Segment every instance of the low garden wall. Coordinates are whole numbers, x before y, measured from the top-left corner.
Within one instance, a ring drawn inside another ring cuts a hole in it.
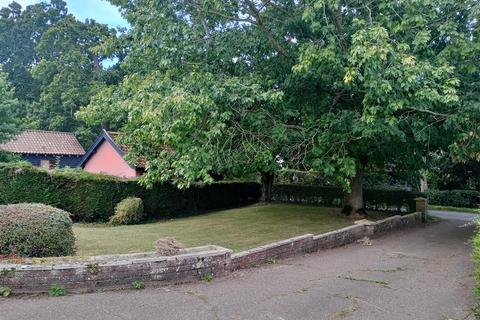
[[[162,284],[181,283],[214,276],[219,276],[232,271],[266,263],[274,259],[283,258],[299,254],[337,247],[353,243],[366,236],[376,237],[394,230],[421,224],[422,213],[413,213],[402,216],[395,216],[379,221],[355,225],[338,230],[318,235],[308,234],[233,254],[231,250],[216,246],[210,246],[187,249],[178,255],[166,257],[153,253],[148,253],[91,257],[85,260],[79,261],[44,264],[0,264],[0,287],[5,287],[11,289],[13,293],[36,293],[47,292],[53,286],[60,286],[65,288],[67,292],[93,292],[99,289],[120,288],[131,287],[133,282],[158,282]]]

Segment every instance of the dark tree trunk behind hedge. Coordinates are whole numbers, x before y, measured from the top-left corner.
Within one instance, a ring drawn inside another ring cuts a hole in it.
[[[262,201],[268,203],[272,201],[272,194],[274,179],[275,175],[271,172],[262,172],[261,176],[262,190]]]

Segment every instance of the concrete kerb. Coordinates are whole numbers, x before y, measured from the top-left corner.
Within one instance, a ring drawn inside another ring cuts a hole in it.
[[[178,255],[165,257],[152,252],[148,253],[109,255],[97,256],[78,261],[38,264],[0,264],[0,287],[8,287],[15,293],[46,293],[52,285],[63,285],[69,292],[90,292],[100,289],[130,288],[133,281],[156,282],[160,284],[173,284],[194,281],[199,279],[205,274],[220,276],[238,269],[248,268],[295,255],[333,248],[353,243],[365,237],[378,237],[391,231],[421,224],[422,216],[421,211],[403,216],[394,216],[375,222],[369,221],[322,234],[317,235],[307,234],[276,242],[233,254],[232,250],[214,245],[186,249]]]

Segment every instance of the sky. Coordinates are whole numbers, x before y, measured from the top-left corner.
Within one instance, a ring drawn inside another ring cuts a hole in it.
[[[128,23],[122,18],[117,8],[105,0],[63,0],[67,2],[68,11],[82,21],[88,18],[93,19],[100,23],[107,24],[111,27],[129,27]],[[41,0],[14,0],[18,3],[22,5],[22,7],[41,2]],[[0,0],[0,7],[6,6],[13,1],[11,0]]]

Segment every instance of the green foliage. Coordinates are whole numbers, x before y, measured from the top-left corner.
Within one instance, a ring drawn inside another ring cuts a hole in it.
[[[2,39],[2,46],[0,46],[0,62],[3,66],[2,70],[9,74],[9,80],[16,89],[16,97],[22,101],[30,102],[38,98],[39,90],[39,84],[31,75],[31,67],[40,59],[35,49],[45,31],[62,19],[67,15],[66,3],[60,0],[56,0],[49,3],[45,2],[38,3],[22,8],[16,1],[11,3],[0,10],[0,39]],[[24,116],[26,111],[25,105],[22,109],[14,113],[15,115]]]
[[[89,264],[86,266],[89,273],[93,275],[97,275],[101,270],[101,269],[98,263],[91,263],[93,264]]]
[[[0,72],[0,142],[8,139],[16,130],[16,124],[12,115],[14,114],[16,110],[19,106],[18,100],[15,98],[13,89],[9,83],[6,74]]]
[[[123,199],[129,196],[134,196],[142,192],[135,181],[123,181],[107,176],[90,174],[80,170],[68,170],[48,171],[28,165],[5,164],[0,166],[0,203],[5,204],[25,202],[32,202],[48,204],[70,212],[73,220],[90,222],[97,221],[106,221],[114,212],[115,205]]]
[[[106,57],[97,54],[94,48],[104,39],[110,36],[114,32],[107,27],[90,20],[83,22],[77,21],[72,15],[68,15],[44,32],[36,48],[39,58],[39,62],[32,70],[33,77],[40,85],[40,97],[29,115],[33,126],[50,130],[75,132],[81,142],[92,141],[94,136],[91,131],[85,128],[83,123],[74,118],[74,114],[81,106],[88,105],[92,96],[104,87],[102,76],[106,71],[102,70],[101,63]]]
[[[12,290],[10,288],[6,287],[0,287],[0,296],[2,296],[6,298],[10,296],[11,296],[12,292]]]
[[[17,254],[22,256],[35,257],[41,257],[73,255],[75,252],[75,237],[72,230],[72,221],[69,216],[69,213],[62,210],[41,204],[12,204],[14,205],[0,206],[0,254],[6,255],[11,254]]]
[[[480,208],[480,191],[472,190],[429,190],[427,193],[429,204],[441,206],[457,207],[466,208],[473,208],[475,209]]]
[[[70,212],[74,221],[93,222],[107,221],[114,214],[116,205],[122,200],[128,197],[138,197],[142,199],[145,208],[145,212],[149,217],[160,218],[166,218],[189,215],[203,211],[224,208],[255,202],[261,197],[261,189],[257,183],[239,182],[231,182],[217,183],[210,185],[196,185],[186,190],[180,190],[168,184],[158,184],[147,190],[139,184],[137,180],[124,180],[109,176],[88,173],[82,170],[70,169],[48,171],[25,164],[14,164],[0,164],[0,204],[5,204],[25,202],[34,202],[48,204]]]
[[[308,171],[294,170],[284,169],[279,171],[278,171],[275,177],[275,183],[280,184],[289,184],[312,185],[321,185],[325,186],[332,185],[336,185],[336,182],[329,179],[320,173],[315,171]]]
[[[65,296],[66,294],[66,290],[64,286],[58,285],[52,285],[49,290],[48,293],[49,296],[52,297],[56,297]]]
[[[213,273],[204,273],[200,276],[200,280],[206,282],[210,282],[212,281],[214,277]]]
[[[274,185],[273,190],[273,200],[281,202],[292,203],[298,203],[323,206],[328,207],[341,207],[343,204],[343,191],[341,187],[327,187],[307,185]],[[415,211],[415,198],[422,194],[414,192],[397,190],[374,190],[368,189],[364,191],[365,208],[369,210],[379,211],[406,212],[411,212]]]
[[[145,287],[145,286],[144,282],[140,280],[135,280],[137,281],[133,281],[131,285],[132,288],[137,290],[144,289]]]
[[[348,190],[350,181],[357,173],[386,168],[417,174],[426,164],[425,157],[428,152],[451,149],[459,157],[479,151],[478,57],[480,50],[478,43],[478,1],[394,1],[367,3],[363,1],[293,1],[289,0],[261,1],[180,0],[159,2],[110,0],[121,7],[132,28],[124,45],[127,50],[122,66],[127,74],[121,84],[99,93],[78,116],[93,124],[110,121],[127,134],[132,160],[145,156],[152,167],[142,181],[146,184],[173,179],[176,186],[185,187],[196,181],[212,182],[212,173],[248,174],[254,171],[270,173],[278,170],[282,161],[284,167],[319,171],[336,179],[343,188]]]
[[[17,163],[21,161],[21,157],[19,155],[8,152],[7,152],[0,150],[0,163]]]
[[[1,276],[6,277],[12,276],[12,278],[15,274],[15,270],[16,272],[15,268],[11,267],[13,268],[7,269],[9,268],[3,268],[0,273]]]
[[[145,219],[144,207],[142,199],[134,197],[128,197],[117,204],[115,208],[115,213],[110,219],[108,223],[112,225],[120,225],[137,224]]]
[[[279,170],[275,177],[275,183],[278,184],[313,185],[328,187],[337,187],[341,185],[334,179],[329,176],[317,171],[309,170],[311,171],[306,171],[286,169]],[[364,174],[364,188],[369,189],[404,190],[409,185],[397,174],[382,172],[369,172]]]
[[[120,117],[131,119],[120,131],[127,133],[123,136],[124,143],[130,145],[129,158],[133,162],[142,157],[149,165],[149,169],[140,181],[144,184],[150,186],[158,182],[171,181],[180,188],[186,188],[194,182],[200,181],[209,183],[213,182],[212,173],[219,173],[236,176],[263,171],[271,171],[278,167],[275,161],[277,150],[283,145],[284,139],[273,131],[274,122],[265,111],[250,112],[258,106],[269,105],[272,111],[280,106],[275,104],[279,100],[280,94],[274,91],[266,92],[255,82],[237,78],[219,78],[214,75],[192,72],[179,79],[168,74],[155,72],[145,77],[135,76],[127,78],[118,90],[102,92],[94,99],[90,107],[78,113],[81,118],[92,124],[108,121],[112,122]],[[237,118],[250,127],[248,133],[240,126],[231,125]],[[113,118],[105,119],[108,114]]]
[[[428,186],[431,189],[446,190],[460,189],[475,190],[480,190],[480,162],[475,160],[465,161],[458,161],[458,159],[453,159],[446,154],[433,154],[428,161],[429,165],[427,176]]]
[[[101,66],[104,60],[113,56],[113,51],[103,54],[97,50],[101,43],[114,41],[116,32],[112,29],[88,19],[83,22],[76,20],[74,16],[68,13],[66,2],[59,0],[37,3],[23,8],[17,3],[13,2],[0,10],[0,37],[2,45],[0,49],[0,65],[15,89],[15,96],[18,100],[15,108],[11,109],[9,116],[23,127],[74,132],[82,143],[86,146],[95,138],[97,127],[89,127],[75,118],[74,113],[82,106],[88,105],[92,96],[103,89],[105,85],[117,82],[121,74],[116,67],[106,70]]]

